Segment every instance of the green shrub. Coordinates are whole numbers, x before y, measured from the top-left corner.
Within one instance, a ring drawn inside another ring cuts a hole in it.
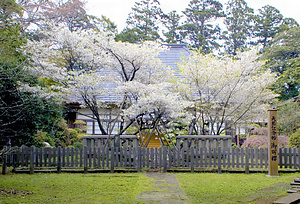
[[[54,139],[50,137],[50,135],[48,133],[41,130],[37,130],[37,131],[33,136],[33,144],[38,147],[42,147],[45,146],[44,142],[47,142],[52,146],[56,145],[55,144]]]
[[[292,148],[296,147],[294,148],[300,148],[300,127],[296,132],[290,135],[288,143],[288,147]]]
[[[79,141],[82,136],[82,130],[78,128],[68,128],[68,126],[65,120],[61,120],[60,123],[60,130],[56,135],[56,145],[59,146],[65,147],[70,146],[72,146],[74,142],[75,142]]]
[[[80,141],[75,142],[73,143],[73,147],[78,148],[79,148],[83,147],[83,143]]]

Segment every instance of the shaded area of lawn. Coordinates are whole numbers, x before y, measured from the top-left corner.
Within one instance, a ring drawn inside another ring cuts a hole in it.
[[[0,203],[142,203],[135,196],[143,191],[154,190],[150,187],[152,186],[151,179],[141,173],[129,174],[130,173],[122,174],[114,173],[116,174],[36,174],[32,175],[24,174],[12,174],[4,176],[0,175]]]
[[[117,173],[111,174],[107,173],[97,174],[52,174],[16,174],[0,175],[0,203],[109,203],[144,203],[135,197],[143,192],[155,192],[163,190],[155,188],[155,179],[147,177],[145,173]],[[281,197],[287,195],[286,190],[290,188],[290,183],[296,178],[300,176],[298,173],[281,174],[280,177],[268,177],[263,174],[233,174],[225,173],[221,174],[209,173],[175,173],[181,187],[192,203],[253,203],[260,204],[271,203]]]
[[[195,174],[187,173],[176,174],[176,175],[182,188],[193,203],[248,203],[265,204],[270,203],[282,197],[287,195],[286,189],[290,189],[290,183],[300,175],[296,173],[282,174],[278,177],[269,177],[264,174],[230,174],[194,173]]]

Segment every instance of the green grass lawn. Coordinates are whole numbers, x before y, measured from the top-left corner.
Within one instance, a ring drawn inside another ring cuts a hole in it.
[[[203,173],[181,173],[176,175],[182,188],[190,199],[192,203],[201,203],[205,204],[218,203],[246,203],[265,204],[270,203],[282,197],[287,195],[287,190],[290,189],[290,183],[296,178],[300,176],[299,173],[290,173],[282,174],[278,177],[269,177],[264,174],[233,174],[225,173],[221,174]]]
[[[18,174],[0,175],[0,203],[142,203],[134,197],[143,191],[152,190],[151,185],[151,179],[140,173],[128,173],[124,174],[116,173],[114,174],[35,174],[31,175],[25,174]]]
[[[5,175],[0,175],[0,203],[144,203],[135,197],[142,192],[155,190],[153,186],[154,182],[153,179],[149,178],[143,173],[120,173],[108,174],[104,173],[92,174],[53,174],[49,173],[41,174],[11,174]],[[178,179],[181,187],[187,195],[192,203],[263,203],[271,203],[280,197],[287,195],[286,190],[290,188],[290,184],[295,178],[299,177],[299,174],[282,174],[278,177],[273,178],[265,176],[265,174],[231,174],[225,173],[221,174],[209,173],[175,173]]]

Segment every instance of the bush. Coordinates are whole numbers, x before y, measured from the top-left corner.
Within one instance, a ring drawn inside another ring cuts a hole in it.
[[[242,147],[259,148],[267,148],[268,144],[268,136],[254,136],[252,137],[251,137],[247,140],[244,143]],[[278,147],[280,148],[287,147],[288,141],[288,137],[286,136],[278,136]]]
[[[87,126],[85,121],[81,120],[75,120],[74,124],[75,124],[77,128],[81,130],[81,132],[86,132],[88,130],[88,126]]]
[[[79,142],[81,137],[86,134],[79,128],[68,128],[68,126],[65,120],[61,120],[60,123],[60,130],[56,135],[56,145],[64,147],[71,146],[76,142]]]
[[[252,134],[257,135],[262,135],[267,136],[268,134],[268,128],[266,127],[260,127],[262,128],[257,128],[253,130],[252,129]]]
[[[244,147],[257,148],[266,148],[267,146],[267,136],[253,136],[251,137],[244,142],[242,146],[244,149]]]
[[[83,143],[80,141],[75,142],[73,143],[73,147],[78,148],[79,148],[83,147]]]
[[[288,143],[288,147],[292,148],[296,147],[294,148],[300,148],[300,127],[296,132],[290,135]]]
[[[50,137],[50,135],[46,132],[40,131],[42,130],[37,130],[37,131],[33,136],[33,144],[38,147],[42,147],[46,145],[43,143],[46,142],[50,144],[52,146],[56,145],[55,144],[54,139]]]

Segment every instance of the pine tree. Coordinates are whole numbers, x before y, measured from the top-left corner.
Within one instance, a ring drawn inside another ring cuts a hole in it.
[[[247,47],[249,41],[252,35],[253,10],[253,9],[248,7],[246,1],[242,0],[230,0],[227,5],[228,5],[226,11],[226,18],[224,22],[227,28],[227,31],[223,34],[225,34],[226,43],[225,41],[225,49],[228,54],[236,55],[237,51],[240,50],[244,51]]]
[[[299,80],[300,72],[299,74],[300,56],[300,27],[295,27],[285,31],[284,31],[276,35],[272,41],[270,41],[268,46],[264,48],[263,52],[263,56],[265,60],[267,60],[266,66],[270,69],[277,74],[278,81],[273,85],[273,89],[279,94],[280,94],[279,99],[284,100],[289,99],[298,95],[299,93],[300,82]]]
[[[180,20],[182,16],[180,15],[175,11],[172,11],[167,14],[165,14],[162,21],[164,26],[167,30],[163,32],[163,33],[166,38],[165,42],[172,43],[182,42],[182,37],[179,32],[180,31],[179,28]]]
[[[187,7],[183,12],[187,19],[185,23],[181,28],[182,32],[182,36],[186,38],[185,39],[192,47],[199,48],[205,53],[208,53],[220,47],[219,43],[217,41],[220,35],[220,27],[217,25],[215,25],[215,21],[220,18],[225,16],[222,11],[223,5],[219,1],[213,0],[191,0]]]
[[[270,41],[279,31],[280,27],[283,23],[283,17],[279,10],[272,6],[268,5],[259,9],[259,13],[260,14],[256,15],[256,20],[254,30],[254,36],[259,39],[253,44],[262,44],[264,48],[265,47],[267,46]]]
[[[126,22],[127,26],[120,34],[116,36],[116,40],[126,42],[124,41],[131,42],[140,42],[150,40],[152,41],[157,40],[161,37],[158,32],[161,19],[163,14],[158,0],[143,0],[139,2],[135,2],[134,7],[132,7],[132,11],[129,15]]]

